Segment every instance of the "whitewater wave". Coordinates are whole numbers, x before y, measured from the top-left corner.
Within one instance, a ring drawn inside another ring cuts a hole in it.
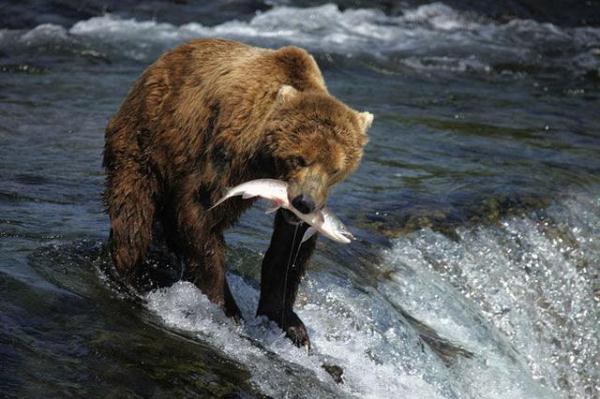
[[[303,348],[296,348],[274,324],[263,318],[254,318],[259,292],[233,274],[229,279],[246,321],[241,327],[228,320],[192,283],[178,283],[169,288],[150,293],[147,297],[148,307],[169,326],[196,335],[252,371],[252,382],[262,391],[274,397],[332,397],[355,396],[370,398],[402,397],[427,398],[457,397],[447,383],[447,372],[441,362],[419,342],[417,335],[396,319],[390,306],[383,303],[372,303],[373,298],[365,293],[359,294],[344,281],[336,281],[329,275],[309,278],[305,285],[307,292],[301,293],[299,301],[303,303],[299,313],[308,327],[312,345],[310,354]],[[338,386],[324,369],[325,365],[342,367],[344,383]]]
[[[521,63],[532,64],[539,68],[559,67],[578,72],[587,72],[600,68],[599,48],[600,28],[560,28],[554,25],[527,20],[515,20],[502,24],[458,12],[440,2],[405,10],[401,16],[389,16],[377,9],[351,9],[341,10],[333,4],[304,8],[277,6],[267,11],[258,13],[249,21],[230,21],[214,26],[207,26],[197,22],[178,26],[167,23],[120,18],[109,14],[76,23],[70,29],[46,23],[26,32],[2,30],[0,34],[0,47],[12,46],[15,41],[27,46],[38,46],[50,43],[69,43],[76,46],[111,45],[124,49],[121,53],[130,58],[146,61],[167,47],[183,41],[201,37],[223,37],[243,40],[263,45],[274,46],[293,44],[305,47],[314,52],[340,54],[349,56],[364,54],[385,58],[395,54],[407,66],[418,69],[441,69],[461,71],[468,69],[490,72],[492,65]]]
[[[170,288],[152,292],[147,297],[148,307],[169,326],[199,337],[250,369],[255,384],[268,394],[277,396],[326,397],[350,396],[380,398],[514,398],[589,397],[598,394],[599,369],[598,364],[600,305],[597,264],[600,259],[600,248],[593,238],[600,234],[600,200],[597,196],[576,195],[563,202],[527,215],[505,219],[498,226],[460,227],[453,239],[425,228],[398,239],[370,272],[380,276],[372,287],[353,282],[322,265],[314,266],[320,272],[309,272],[300,292],[297,310],[309,329],[313,345],[311,355],[293,346],[275,325],[254,317],[258,296],[257,286],[233,274],[230,279],[246,320],[242,327],[232,323],[190,283],[179,283]],[[427,326],[447,342],[471,352],[473,356],[457,356],[448,363],[420,339],[418,330],[406,315]],[[336,385],[323,368],[323,364],[333,364],[343,369],[344,384]],[[279,381],[289,381],[283,388]]]
[[[600,296],[599,273],[600,247],[594,238],[600,233],[600,200],[599,196],[579,195],[545,209],[534,212],[527,217],[515,217],[502,221],[498,227],[459,228],[455,239],[425,229],[398,240],[389,255],[394,266],[389,282],[379,285],[389,299],[446,337],[483,356],[506,365],[490,374],[486,369],[471,373],[474,390],[473,396],[478,397],[476,390],[488,388],[501,394],[504,385],[520,386],[518,371],[529,370],[532,380],[571,397],[593,397],[600,392],[599,346]],[[459,292],[460,301],[448,301],[447,284]],[[512,369],[516,374],[507,375],[498,371]],[[531,397],[522,392],[518,397]],[[496,382],[491,384],[488,377]]]

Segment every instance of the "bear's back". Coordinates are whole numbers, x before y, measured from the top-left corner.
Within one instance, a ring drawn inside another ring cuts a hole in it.
[[[259,48],[233,41],[221,39],[198,39],[187,43],[163,55],[151,68],[160,72],[167,72],[168,76],[163,76],[175,87],[185,87],[186,92],[198,94],[212,94],[216,97],[232,96],[236,97],[243,96],[253,97],[265,92],[276,93],[282,85],[287,84],[301,91],[310,90],[326,91],[324,79],[313,57],[304,50],[293,46],[285,47],[275,50]]]
[[[177,170],[195,159],[202,159],[203,155],[215,141],[238,142],[238,150],[251,149],[260,141],[261,127],[271,111],[279,90],[283,85],[290,85],[301,91],[327,92],[322,75],[313,57],[304,50],[290,46],[276,50],[259,48],[233,41],[221,39],[200,39],[188,42],[164,54],[143,72],[132,88],[119,111],[111,121],[106,131],[107,147],[140,159],[145,159],[147,154],[151,154],[151,163],[159,163],[158,169],[165,171],[173,169],[172,175],[179,174]],[[105,151],[105,165],[110,165],[113,151]]]
[[[189,42],[165,54],[144,73],[147,91],[143,95],[146,99],[145,113],[161,124],[167,123],[167,128],[177,124],[181,129],[201,130],[202,126],[198,125],[198,116],[218,110],[221,127],[239,131],[254,129],[268,114],[282,85],[290,85],[301,91],[318,91],[328,93],[323,77],[313,57],[304,50],[294,47],[286,47],[276,50],[259,48],[232,41],[220,39],[202,39]]]

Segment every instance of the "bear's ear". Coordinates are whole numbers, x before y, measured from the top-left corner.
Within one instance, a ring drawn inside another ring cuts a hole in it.
[[[364,132],[365,131],[371,127],[374,117],[370,112],[359,112],[357,115],[359,123]]]
[[[289,85],[282,85],[278,92],[277,97],[277,101],[281,103],[287,102],[289,101],[298,95],[298,91],[293,87]]]

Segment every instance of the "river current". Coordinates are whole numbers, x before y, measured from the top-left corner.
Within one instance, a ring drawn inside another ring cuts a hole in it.
[[[557,25],[520,18],[500,21],[438,3],[400,7],[392,15],[376,8],[341,7],[331,3],[300,7],[291,2],[267,2],[256,12],[243,5],[213,8],[212,17],[185,22],[107,12],[85,18],[39,17],[33,26],[0,27],[0,397],[220,397],[229,393],[238,397],[491,398],[599,398],[600,383],[600,28]],[[223,37],[274,48],[294,43],[313,53],[333,94],[357,109],[372,112],[375,118],[361,168],[331,194],[329,205],[358,238],[348,247],[321,238],[299,294],[297,310],[310,331],[312,352],[294,347],[272,323],[255,318],[261,259],[269,243],[272,221],[260,203],[227,232],[229,279],[246,320],[241,326],[230,321],[191,284],[181,282],[134,299],[121,294],[105,273],[109,261],[104,252],[109,223],[100,198],[104,181],[101,159],[104,129],[137,76],[162,52],[189,39],[203,37]],[[334,382],[335,371],[342,372],[343,383]]]

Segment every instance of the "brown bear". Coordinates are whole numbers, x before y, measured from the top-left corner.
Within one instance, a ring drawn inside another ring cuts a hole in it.
[[[356,112],[329,94],[321,73],[313,57],[300,48],[286,47],[276,50],[258,48],[227,40],[194,40],[166,53],[144,71],[107,127],[103,164],[107,173],[105,200],[111,223],[109,246],[114,265],[120,276],[129,282],[142,265],[151,242],[158,238],[157,225],[169,249],[184,265],[183,278],[194,283],[212,301],[222,307],[227,315],[236,318],[242,317],[226,281],[224,259],[224,230],[233,225],[252,202],[236,198],[209,210],[228,188],[253,179],[272,178],[288,181],[290,200],[300,212],[309,213],[324,206],[330,187],[341,181],[358,166],[367,138],[366,132],[373,119],[372,114]],[[262,263],[260,300],[257,312],[276,322],[297,345],[309,345],[306,328],[292,309],[299,283],[316,242],[316,236],[300,245],[300,240],[307,226],[286,209],[276,213],[271,243]],[[287,269],[293,254],[294,266]]]

